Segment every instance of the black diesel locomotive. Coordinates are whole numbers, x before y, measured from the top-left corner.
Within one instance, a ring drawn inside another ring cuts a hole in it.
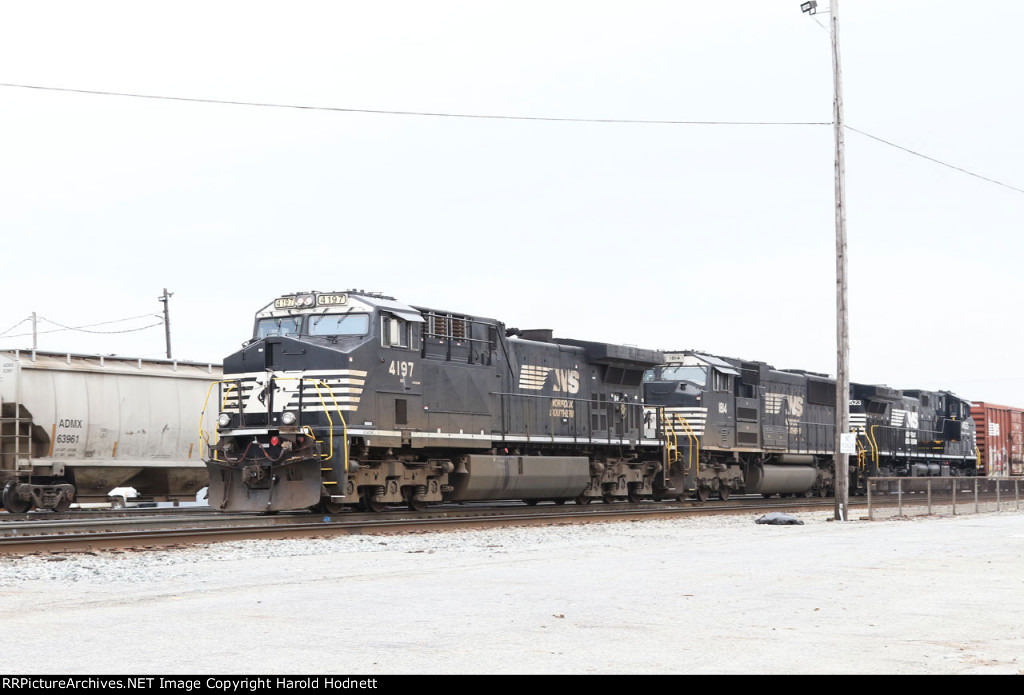
[[[659,408],[670,474],[666,487],[693,493],[704,501],[713,493],[726,500],[731,492],[829,495],[834,492],[834,450],[836,382],[825,375],[798,370],[778,370],[764,363],[721,358],[691,351],[664,354],[667,363],[645,373],[645,403]],[[882,386],[851,384],[850,423],[857,451],[850,458],[850,490],[862,494],[869,476],[943,476],[976,474],[978,463],[969,403],[948,392],[901,391]]]
[[[602,343],[552,338],[551,332],[510,330],[496,320],[406,305],[380,294],[356,291],[283,295],[257,313],[254,337],[226,360],[216,399],[219,412],[216,438],[205,432],[210,505],[223,510],[261,512],[310,508],[332,513],[350,505],[374,511],[399,503],[417,510],[435,502],[504,499],[588,503],[594,500],[726,496],[732,491],[771,494],[827,494],[832,486],[835,383],[822,375],[776,370],[766,364],[719,358],[694,352],[668,353]],[[973,426],[964,415],[965,403],[948,393],[904,392],[858,384],[850,390],[859,453],[851,462],[851,487],[862,489],[864,477],[877,474],[928,475],[974,472]]]

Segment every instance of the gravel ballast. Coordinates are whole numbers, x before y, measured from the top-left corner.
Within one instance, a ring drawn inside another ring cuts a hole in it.
[[[832,522],[825,513],[795,514],[804,525],[757,525],[758,515],[412,534],[347,536],[309,540],[244,541],[172,550],[0,558],[0,616],[4,646],[0,672],[22,674],[156,673],[160,674],[603,674],[738,673],[1015,674],[1024,669],[1024,621],[1019,604],[1024,588],[1024,515],[1008,513],[908,520]]]

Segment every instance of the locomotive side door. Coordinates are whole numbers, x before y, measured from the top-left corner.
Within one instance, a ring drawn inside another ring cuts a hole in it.
[[[717,367],[712,367],[707,390],[704,395],[707,418],[704,440],[705,447],[728,449],[735,447],[736,421],[734,378],[737,373]]]

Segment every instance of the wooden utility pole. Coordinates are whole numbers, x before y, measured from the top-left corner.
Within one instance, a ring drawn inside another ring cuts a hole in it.
[[[168,293],[167,288],[163,288],[163,295],[157,298],[159,301],[163,302],[164,306],[165,342],[166,340],[166,355],[167,359],[172,359],[169,319],[169,299],[174,293]]]
[[[843,106],[839,38],[838,0],[830,0],[832,59],[834,83],[835,186],[836,254],[837,357],[835,464],[835,520],[846,521],[848,512],[849,480],[848,454],[841,451],[841,436],[849,431],[849,400],[850,382],[848,369],[849,353],[847,263]]]

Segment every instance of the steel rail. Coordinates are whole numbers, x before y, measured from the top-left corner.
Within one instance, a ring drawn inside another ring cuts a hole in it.
[[[117,548],[153,549],[251,539],[305,538],[338,535],[370,535],[507,526],[546,525],[675,518],[684,516],[788,510],[812,511],[830,509],[830,500],[745,500],[719,505],[697,505],[684,503],[622,504],[593,507],[550,505],[527,507],[520,506],[434,509],[421,513],[397,510],[375,514],[345,513],[338,515],[300,513],[288,515],[219,514],[200,518],[151,517],[144,519],[108,519],[81,521],[69,524],[65,521],[13,523],[0,523],[0,555],[40,553],[68,553]]]

